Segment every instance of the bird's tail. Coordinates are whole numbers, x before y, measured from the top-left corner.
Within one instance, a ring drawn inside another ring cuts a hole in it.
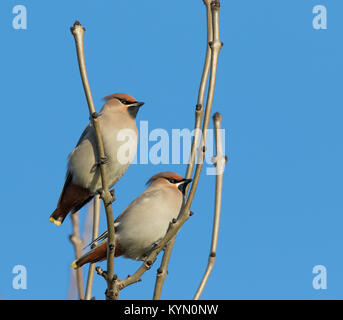
[[[105,260],[107,256],[107,241],[102,242],[100,245],[88,252],[78,259],[73,262],[71,266],[72,268],[76,269],[82,266],[87,263],[93,263]]]
[[[92,199],[94,195],[91,195],[88,189],[74,184],[72,182],[72,176],[70,172],[68,172],[67,177],[60,196],[57,206],[56,210],[51,214],[49,221],[56,224],[58,227],[62,224],[69,212],[74,213],[79,210]]]
[[[69,211],[67,212],[60,207],[57,207],[55,211],[50,215],[49,221],[57,225],[58,226],[60,226],[63,222]]]

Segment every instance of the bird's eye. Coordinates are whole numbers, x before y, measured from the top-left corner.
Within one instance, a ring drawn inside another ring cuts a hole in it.
[[[174,179],[170,178],[167,180],[171,183],[175,184],[177,181]]]
[[[122,99],[121,99],[120,102],[125,105],[131,104],[126,100]]]

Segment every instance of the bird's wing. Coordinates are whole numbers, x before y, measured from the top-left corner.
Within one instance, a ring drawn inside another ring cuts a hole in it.
[[[68,156],[68,157],[69,162],[75,152],[79,149],[79,147],[91,134],[94,129],[93,128],[92,124],[89,124],[84,130],[81,135],[75,147],[70,153]],[[68,173],[67,171],[67,175],[68,177]],[[69,168],[69,163],[68,166]]]
[[[114,222],[115,232],[119,227],[120,229],[120,221],[123,216],[133,207],[139,204],[139,203],[149,201],[155,197],[159,194],[160,194],[160,190],[150,190],[152,191],[147,191],[143,192],[140,196],[130,203],[126,209],[118,216]],[[86,248],[92,245],[96,242],[102,241],[108,238],[108,231],[106,231],[103,233],[95,239],[89,244],[84,248]]]
[[[83,248],[83,249],[87,248],[91,246],[96,242],[102,241],[107,238],[107,231],[106,231],[103,233],[87,245]]]
[[[80,144],[90,132],[93,127],[91,124],[88,124],[88,125],[84,130],[81,135],[76,145],[76,147],[80,145]]]
[[[58,203],[59,204],[65,193],[65,191],[68,185],[71,183],[72,179],[72,175],[70,171],[68,170],[67,169],[66,177],[64,185],[62,189],[62,191],[59,198]]]
[[[108,236],[108,232],[107,230],[104,232],[99,236],[91,242],[86,246],[82,249],[84,249],[91,246],[95,243],[97,242],[101,242],[105,240],[105,238],[106,240]],[[115,222],[114,225],[115,229],[119,224],[118,222]]]
[[[155,190],[151,190],[147,189],[128,205],[122,213],[116,218],[115,222],[118,222],[118,226],[122,218],[129,212],[134,208],[142,204],[143,203],[145,203],[145,205],[149,206],[151,202],[149,201],[155,201],[156,197],[158,197],[161,193],[161,191],[156,189]]]

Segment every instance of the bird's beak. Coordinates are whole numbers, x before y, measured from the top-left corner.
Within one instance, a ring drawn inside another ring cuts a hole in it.
[[[185,194],[186,188],[189,183],[192,182],[192,179],[184,179],[181,181],[180,182],[178,186],[179,190],[184,194]]]
[[[132,105],[135,106],[139,108],[144,105],[144,102],[137,102]]]
[[[140,108],[140,107],[144,105],[144,102],[135,102],[131,104],[128,107],[128,111],[130,115],[134,118],[136,118],[136,116]]]

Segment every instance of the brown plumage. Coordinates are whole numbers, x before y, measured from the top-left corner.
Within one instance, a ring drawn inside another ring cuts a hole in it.
[[[92,199],[93,197],[88,190],[82,187],[72,183],[72,178],[71,174],[68,174],[59,199],[58,202],[57,207],[50,217],[50,221],[58,225],[62,224],[65,218],[69,212],[73,213],[77,211]]]
[[[121,93],[116,93],[107,96],[103,98],[103,100],[108,101],[112,99],[116,98],[120,100],[125,100],[132,103],[136,102],[136,99],[135,99],[131,96],[129,94]]]
[[[79,259],[74,262],[72,266],[73,268],[77,268],[82,266],[87,263],[101,262],[107,258],[107,241],[104,241],[95,248],[86,254],[84,255]],[[121,256],[123,253],[123,251],[118,241],[116,239],[115,244],[115,257]]]
[[[162,172],[153,176],[147,181],[146,185],[150,185],[153,182],[160,178],[173,179],[176,181],[182,181],[184,178],[181,176],[173,172]]]

